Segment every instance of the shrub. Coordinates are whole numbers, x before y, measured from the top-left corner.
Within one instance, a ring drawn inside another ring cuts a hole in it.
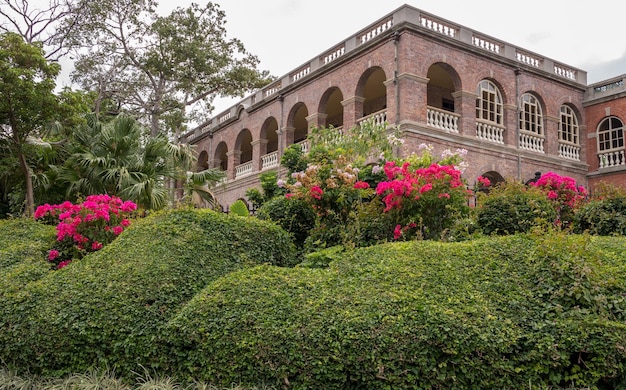
[[[581,233],[587,231],[592,234],[601,235],[626,235],[626,189],[601,184],[592,199],[578,209],[574,216],[573,231],[577,233]]]
[[[495,234],[504,235],[530,231],[534,227],[542,227],[551,226],[557,219],[557,214],[549,199],[547,199],[543,192],[535,187],[527,187],[520,183],[512,182],[507,182],[491,189],[488,195],[479,194],[478,205],[476,212],[477,221],[484,234]]]
[[[626,244],[622,237],[611,244],[581,236],[550,235],[543,237],[521,236],[493,237],[453,244],[423,241],[388,244],[328,255],[334,259],[326,269],[312,268],[283,269],[264,265],[232,273],[210,284],[172,319],[168,332],[173,360],[169,364],[180,378],[210,379],[223,385],[237,381],[246,385],[261,382],[298,388],[417,388],[510,389],[584,386],[611,389],[626,385],[626,340],[624,283],[626,274],[619,248]]]
[[[283,196],[279,196],[272,199],[267,202],[258,210],[256,215],[260,219],[273,221],[290,234],[295,244],[298,248],[302,248],[311,230],[315,225],[315,213],[306,201],[299,199],[289,199]]]
[[[587,190],[582,186],[578,186],[573,178],[565,176],[561,176],[553,172],[549,172],[539,177],[536,181],[530,183],[530,185],[541,189],[552,203],[558,215],[557,225],[567,227],[571,224],[574,213],[576,209],[587,196]]]
[[[57,272],[50,272],[35,283],[27,284],[20,290],[8,295],[0,294],[0,360],[21,372],[58,376],[72,372],[84,372],[93,367],[111,367],[129,378],[142,366],[151,371],[160,369],[163,353],[161,338],[165,323],[190,299],[212,281],[232,271],[265,262],[277,265],[290,265],[294,260],[292,248],[288,235],[276,226],[262,221],[234,218],[207,210],[184,209],[157,213],[135,223],[108,246]]]
[[[40,219],[48,223],[52,221],[58,222],[57,229],[57,242],[54,248],[49,251],[47,258],[52,263],[54,269],[59,269],[64,267],[72,261],[81,259],[88,253],[98,251],[111,242],[130,225],[130,217],[137,207],[135,203],[130,201],[123,201],[119,198],[106,195],[90,195],[82,204],[73,204],[67,201],[59,205],[52,205],[46,204],[38,207],[34,215],[35,219]]]

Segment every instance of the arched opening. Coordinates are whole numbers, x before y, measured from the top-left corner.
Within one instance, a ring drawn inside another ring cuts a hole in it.
[[[223,141],[218,144],[215,152],[214,159],[214,167],[219,168],[225,172],[228,170],[228,159],[227,155],[228,151],[228,147],[224,141]]]
[[[251,132],[247,129],[243,129],[239,134],[236,142],[235,149],[240,152],[239,159],[239,163],[241,164],[252,161],[252,136]]]
[[[386,76],[382,68],[378,67],[371,68],[362,75],[359,82],[356,96],[359,96],[363,98],[362,117],[366,117],[372,115],[380,113],[387,108],[387,102],[386,87],[384,83],[386,80]]]
[[[199,155],[197,161],[197,165],[196,169],[198,173],[199,172],[209,169],[208,154],[206,151],[202,151]]]
[[[261,139],[267,139],[267,153],[274,152],[278,150],[278,124],[277,120],[273,117],[268,117],[265,121],[261,129]]]
[[[453,95],[456,89],[455,84],[455,79],[458,80],[458,76],[450,66],[440,63],[431,65],[427,73],[427,78],[429,79],[427,87],[427,106],[450,112],[455,112],[455,99]]]
[[[334,87],[327,90],[323,95],[320,101],[319,113],[326,114],[326,127],[333,127],[338,128],[343,126],[343,106],[341,102],[343,101],[343,95],[338,87]]]
[[[488,179],[490,183],[490,184],[487,188],[495,186],[501,183],[504,183],[505,181],[504,177],[498,172],[496,171],[490,171],[483,173],[481,176]]]
[[[308,120],[307,122],[308,111],[307,107],[303,103],[299,103],[293,108],[289,117],[288,126],[292,127],[294,132],[293,142],[296,143],[302,142],[306,140],[308,133]]]

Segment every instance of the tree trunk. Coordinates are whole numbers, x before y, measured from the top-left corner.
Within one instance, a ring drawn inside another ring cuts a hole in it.
[[[24,175],[26,187],[26,200],[25,215],[29,217],[33,216],[35,211],[34,206],[34,199],[33,188],[32,177],[30,173],[30,169],[23,153],[19,152],[19,156],[18,157],[22,171]]]

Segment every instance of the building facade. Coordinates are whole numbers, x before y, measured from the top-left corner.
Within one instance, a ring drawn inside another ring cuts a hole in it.
[[[405,141],[398,154],[405,156],[417,150],[421,142],[433,145],[435,153],[448,149],[466,149],[468,166],[463,175],[471,185],[479,175],[495,181],[507,179],[528,180],[537,172],[551,171],[570,176],[584,185],[608,178],[617,183],[624,160],[623,130],[615,131],[626,119],[626,98],[608,98],[618,90],[624,93],[623,84],[608,91],[593,92],[603,86],[588,86],[585,72],[406,5],[389,14],[243,100],[182,137],[182,141],[196,145],[198,153],[198,170],[218,166],[226,172],[228,178],[213,190],[224,207],[245,196],[246,189],[259,185],[258,173],[278,169],[283,149],[297,142],[306,150],[306,138],[310,128],[332,126],[340,131],[368,119],[399,128]]]

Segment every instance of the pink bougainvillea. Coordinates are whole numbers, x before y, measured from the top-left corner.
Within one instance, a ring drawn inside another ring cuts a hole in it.
[[[57,233],[57,245],[48,252],[48,261],[54,264],[53,269],[60,269],[68,265],[71,261],[82,258],[85,254],[99,250],[109,243],[125,230],[130,224],[129,216],[137,209],[136,203],[129,201],[124,201],[117,197],[106,195],[93,195],[87,197],[83,203],[75,204],[67,201],[57,205],[44,204],[38,207],[34,215],[35,219],[45,221],[50,223],[54,221],[58,222],[56,227]]]

